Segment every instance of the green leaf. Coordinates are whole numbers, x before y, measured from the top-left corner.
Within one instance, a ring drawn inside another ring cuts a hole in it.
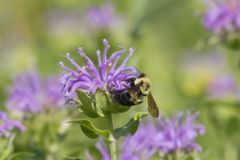
[[[20,160],[29,158],[33,158],[34,156],[34,154],[29,152],[18,152],[20,153],[16,153],[9,157],[8,160]]]
[[[94,138],[92,139],[99,137],[97,136],[102,136],[107,140],[111,140],[112,136],[111,138],[111,134],[110,131],[106,130],[100,130],[95,127],[89,120],[73,120],[69,122],[72,123],[76,123],[80,124],[80,126],[83,132],[87,137],[92,138]]]
[[[142,117],[146,116],[147,115],[149,114],[146,112],[137,112],[139,113],[135,113],[135,116],[134,114],[133,118],[130,119],[128,123],[123,126],[123,127],[115,129],[114,132],[114,137],[117,139],[122,136],[126,136],[128,134],[134,134],[136,131],[138,127]]]
[[[97,90],[95,94],[96,105],[97,109],[103,111],[101,112],[105,113],[110,111],[109,106],[110,104],[109,97],[106,92],[105,92],[101,90]]]
[[[84,113],[86,115],[89,117],[94,118],[101,116],[99,117],[105,117],[106,114],[113,113],[117,114],[118,113],[125,112],[131,108],[132,107],[127,106],[123,106],[113,102],[112,101],[111,97],[105,92],[101,90],[97,90],[94,97],[91,97],[85,93],[79,90],[77,90],[77,94],[79,99],[81,103],[79,103],[79,107]]]
[[[79,104],[80,109],[84,112],[84,114],[88,116],[89,117],[94,118],[99,117],[99,115],[96,110],[95,106],[94,106],[92,98],[85,93],[79,90],[77,90],[77,94],[79,99],[81,103],[82,104]]]

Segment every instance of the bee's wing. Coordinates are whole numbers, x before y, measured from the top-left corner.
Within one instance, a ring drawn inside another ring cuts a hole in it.
[[[159,112],[158,107],[151,93],[151,91],[148,96],[148,112],[154,117],[158,117],[159,116]]]

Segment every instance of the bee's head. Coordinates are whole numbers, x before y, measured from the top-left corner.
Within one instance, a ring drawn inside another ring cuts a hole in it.
[[[141,93],[145,96],[149,95],[150,91],[150,82],[149,78],[144,75],[145,76],[139,77],[139,78],[135,80],[135,85],[140,87]]]

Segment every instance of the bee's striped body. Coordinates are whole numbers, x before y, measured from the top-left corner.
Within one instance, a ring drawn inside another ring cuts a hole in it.
[[[129,80],[130,84],[130,88],[118,91],[111,92],[112,99],[118,103],[125,106],[131,106],[139,104],[143,102],[143,99],[146,95],[148,98],[148,110],[151,115],[155,117],[158,117],[159,113],[155,100],[154,100],[150,91],[150,83],[149,79],[144,75],[146,74],[141,74],[137,79],[133,78]]]
[[[139,104],[143,102],[143,98],[141,93],[140,90],[140,89],[133,87],[133,88],[122,90],[112,94],[112,98],[117,102],[122,105],[127,106],[131,106]]]
[[[121,92],[113,94],[112,96],[115,101],[124,106],[130,106],[137,105],[131,100],[131,96],[129,92],[127,91],[129,90],[122,90]]]

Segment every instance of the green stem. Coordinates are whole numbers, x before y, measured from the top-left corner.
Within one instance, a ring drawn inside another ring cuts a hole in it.
[[[117,139],[113,138],[109,141],[110,155],[111,153],[111,160],[117,160],[116,147],[116,140]],[[112,134],[113,135],[114,128],[113,125],[112,115],[110,113],[107,117],[106,115],[108,126],[108,128]]]
[[[171,160],[177,160],[178,158],[178,151],[176,149],[176,151],[172,153],[171,158]]]

